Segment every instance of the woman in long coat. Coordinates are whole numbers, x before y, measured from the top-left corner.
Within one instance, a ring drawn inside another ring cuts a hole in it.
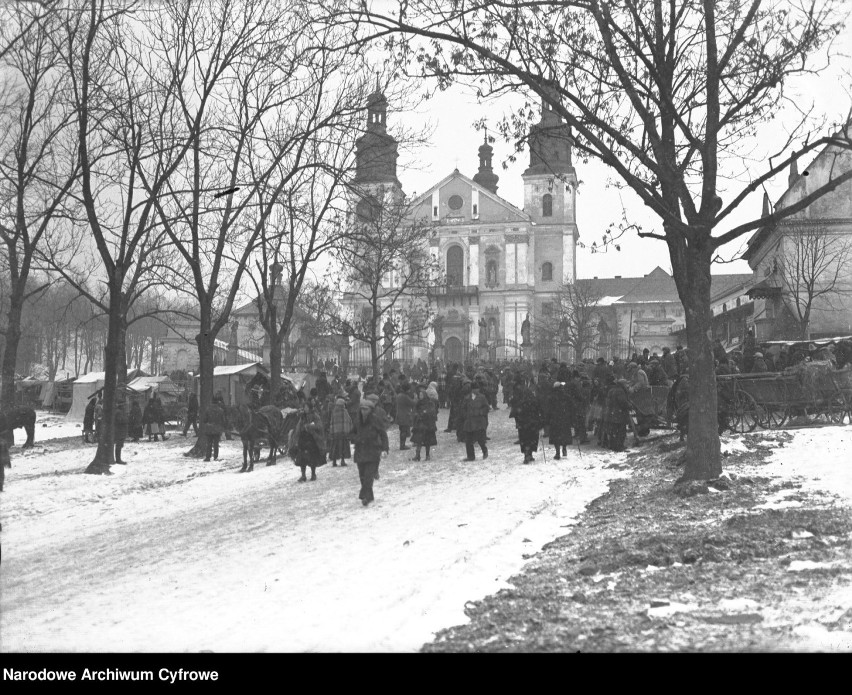
[[[412,441],[416,447],[416,451],[413,461],[421,461],[421,447],[425,447],[425,460],[430,461],[430,448],[437,445],[436,435],[437,425],[437,401],[431,397],[422,389],[418,389],[416,396],[417,400],[414,408],[413,431]]]
[[[94,396],[89,399],[84,412],[83,427],[83,439],[85,443],[91,443],[94,435],[95,414],[95,410],[97,403],[97,397]]]
[[[388,453],[389,445],[384,417],[377,415],[375,411],[375,406],[379,398],[373,394],[362,399],[357,416],[353,419],[351,436],[354,447],[354,460],[358,466],[361,487],[359,498],[365,507],[374,501],[373,483],[377,476],[380,459],[383,452]]]
[[[563,455],[567,455],[567,446],[572,444],[572,437],[571,428],[575,420],[574,405],[566,382],[556,381],[552,390],[549,411],[549,443],[554,445],[556,450],[554,458],[558,460]]]
[[[329,454],[332,460],[332,466],[337,467],[337,459],[341,461],[340,466],[346,466],[345,458],[351,458],[351,450],[349,442],[349,434],[352,428],[352,422],[346,407],[346,401],[342,398],[337,398],[330,416],[329,437],[330,441],[329,448]]]
[[[609,377],[608,383],[609,385],[606,398],[607,433],[606,437],[607,447],[614,451],[625,451],[624,443],[626,435],[626,427],[629,422],[629,403],[626,382],[622,380],[616,381],[613,377]]]
[[[400,391],[395,398],[395,407],[396,416],[395,420],[399,427],[400,451],[411,449],[406,445],[406,441],[411,434],[411,429],[413,422],[413,412],[415,404],[415,400],[410,393],[410,386],[407,382],[400,386]]]
[[[306,482],[306,470],[309,466],[311,470],[311,482],[316,480],[316,468],[326,464],[325,452],[325,437],[320,415],[313,409],[311,401],[305,402],[293,435],[293,452],[294,464],[301,469],[301,476],[299,482]]]

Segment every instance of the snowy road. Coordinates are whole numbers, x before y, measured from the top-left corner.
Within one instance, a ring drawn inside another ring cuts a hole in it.
[[[491,415],[489,460],[463,464],[464,447],[441,431],[433,462],[411,462],[412,451],[399,452],[395,427],[390,433],[393,452],[382,463],[375,504],[363,509],[359,501],[357,467],[318,469],[318,482],[297,484],[298,470],[287,460],[238,476],[239,441],[223,443],[222,461],[207,464],[182,457],[188,441],[173,435],[167,443],[126,445],[127,467],[114,466],[115,476],[79,476],[94,450],[52,441],[27,456],[13,450],[13,466],[1,498],[3,561],[0,577],[0,648],[4,651],[415,651],[439,629],[464,622],[464,604],[493,592],[545,543],[567,532],[574,517],[622,471],[607,466],[625,456],[586,447],[580,456],[575,446],[561,462],[538,455],[535,465],[521,466],[513,424],[504,408]]]

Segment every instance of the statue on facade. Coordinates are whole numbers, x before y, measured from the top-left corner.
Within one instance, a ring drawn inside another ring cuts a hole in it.
[[[522,324],[521,329],[522,341],[522,345],[527,346],[531,345],[530,337],[531,325],[530,319],[530,315],[531,314],[527,313],[526,317]]]
[[[478,346],[487,346],[488,332],[487,323],[484,318],[480,318],[478,323],[479,329],[479,337]]]
[[[441,346],[443,342],[442,337],[443,322],[444,320],[442,315],[438,315],[433,321],[434,343],[437,346]]]
[[[386,321],[383,326],[384,340],[384,347],[388,349],[393,342],[395,333],[395,326],[393,322],[389,317]]]
[[[234,320],[230,325],[230,336],[229,345],[238,345],[238,330],[239,326],[238,321]]]

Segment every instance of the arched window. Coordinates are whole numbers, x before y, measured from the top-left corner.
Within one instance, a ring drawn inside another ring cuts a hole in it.
[[[551,217],[553,213],[553,199],[552,195],[548,193],[542,197],[542,217]]]
[[[462,286],[464,277],[463,278],[464,256],[463,251],[461,247],[457,245],[452,245],[447,252],[446,262],[447,284],[451,287],[458,287]]]
[[[542,267],[542,281],[552,281],[553,268],[552,264],[549,262],[545,262]]]

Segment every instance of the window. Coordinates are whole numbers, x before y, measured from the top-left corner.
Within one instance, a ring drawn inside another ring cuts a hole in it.
[[[457,245],[452,245],[447,252],[446,262],[447,284],[450,287],[461,287],[463,283],[463,276],[464,256],[462,248]]]
[[[549,262],[545,262],[542,267],[542,281],[552,281],[553,268],[552,264]]]
[[[549,302],[542,303],[542,312],[545,317],[552,317],[553,313],[553,304]]]
[[[472,208],[472,212],[473,216],[477,216],[478,214],[478,206],[477,204],[473,204]]]
[[[463,199],[458,195],[452,195],[448,201],[448,205],[450,209],[456,211],[461,209],[463,205]]]
[[[551,217],[553,213],[553,199],[552,195],[548,193],[542,197],[542,217]]]
[[[438,208],[438,206],[433,206],[433,218],[437,218],[439,213]]]

